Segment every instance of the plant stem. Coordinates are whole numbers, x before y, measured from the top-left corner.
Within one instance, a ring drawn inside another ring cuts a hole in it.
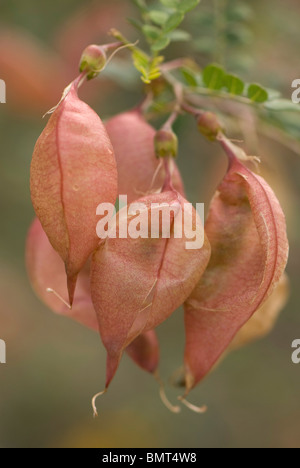
[[[191,91],[188,89],[185,91],[191,95],[195,94],[206,97],[211,97],[223,99],[227,99],[225,100],[231,99],[236,102],[249,105],[250,104],[258,107],[258,104],[257,104],[249,99],[249,98],[238,95],[230,95],[227,93],[222,91],[218,91],[206,88],[199,87],[195,88]]]
[[[202,110],[196,108],[189,105],[188,103],[184,102],[181,104],[181,108],[186,112],[196,117],[200,116],[203,112]]]
[[[180,112],[180,107],[177,105],[176,105],[174,110],[171,115],[170,115],[168,119],[164,124],[162,128],[162,129],[167,130],[171,130],[174,123],[178,117]]]
[[[132,51],[136,50],[135,44],[132,44],[121,32],[114,28],[112,28],[109,33],[112,36],[120,42],[125,45],[129,47],[127,48]]]
[[[160,66],[162,72],[167,72],[181,68],[187,66],[197,68],[199,69],[199,67],[194,60],[193,60],[189,58],[179,58],[165,63]]]

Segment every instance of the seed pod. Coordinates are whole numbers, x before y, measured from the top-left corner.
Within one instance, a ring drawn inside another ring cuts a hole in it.
[[[288,277],[285,273],[268,299],[263,304],[242,327],[237,333],[228,347],[214,366],[212,370],[216,368],[230,352],[237,350],[253,342],[262,338],[271,332],[277,320],[280,313],[285,306],[287,302],[289,294],[289,282]]]
[[[148,124],[137,109],[117,115],[106,122],[106,129],[114,147],[118,170],[118,183],[119,195],[127,195],[127,202],[130,203],[151,191],[156,191],[162,187],[165,179],[165,172],[162,162],[157,159],[155,152],[154,140],[156,133],[155,129]],[[184,196],[183,182],[176,164],[173,160],[170,165],[173,169],[173,184],[180,194]],[[153,357],[153,361],[158,361],[158,341],[155,337],[155,332],[152,330],[152,339],[147,340],[147,354]],[[150,351],[151,344],[153,348],[151,353]],[[142,338],[136,338],[141,342]],[[150,364],[150,368],[154,367]]]
[[[116,165],[112,146],[103,124],[97,114],[86,104],[79,99],[77,93],[77,86],[74,81],[68,94],[57,107],[37,142],[34,151],[31,166],[31,196],[35,211],[53,247],[59,254],[65,263],[68,280],[69,301],[72,305],[77,276],[93,250],[97,247],[99,240],[96,233],[96,226],[97,222],[96,209],[99,204],[104,202],[114,204],[117,196],[117,176]]]
[[[150,191],[156,191],[161,188],[164,182],[165,176],[163,165],[156,157],[154,141],[156,133],[155,129],[148,124],[138,110],[134,110],[122,113],[110,119],[106,124],[106,128],[114,148],[117,163],[118,173],[118,185],[119,195],[127,195],[128,205]],[[145,370],[152,372],[157,369],[159,356],[159,345],[154,331],[153,330],[139,336],[126,350],[137,364]],[[184,195],[184,191],[183,184],[180,173],[175,162],[171,161],[171,166],[173,169],[173,184],[180,194]],[[139,342],[139,346],[135,344]]]
[[[204,112],[199,114],[197,118],[197,123],[199,131],[207,138],[212,141],[215,141],[222,130],[222,126],[216,114],[215,114],[211,112]]]
[[[154,140],[156,133],[155,129],[146,122],[141,114],[138,110],[134,110],[117,115],[110,119],[106,124],[106,128],[114,149],[118,168],[118,180],[119,194],[123,195],[127,194],[129,204],[133,201],[138,199],[150,192],[154,192],[162,188],[165,178],[165,172],[162,164],[156,157],[154,147]],[[184,190],[182,180],[176,164],[173,160],[171,168],[173,174],[172,177],[174,187],[180,194],[184,194]]]
[[[155,135],[154,142],[156,157],[159,158],[172,157],[176,158],[178,154],[178,139],[176,134],[170,129],[162,129],[157,131]]]
[[[82,269],[78,276],[78,280],[72,310],[61,300],[54,294],[49,293],[49,288],[56,292],[63,300],[67,301],[67,289],[65,279],[65,270],[63,261],[51,245],[41,225],[40,221],[36,218],[33,222],[28,233],[26,247],[26,262],[28,274],[34,290],[39,298],[53,311],[61,315],[69,317],[90,328],[98,331],[98,323],[95,311],[91,300],[90,287],[90,272],[89,263]]]
[[[275,324],[279,314],[286,304],[289,296],[289,283],[287,275],[284,274],[273,292],[264,304],[259,308],[245,325],[238,332],[231,343],[228,350],[231,351],[237,349],[265,336],[271,331]]]
[[[143,332],[153,329],[169,317],[185,300],[191,293],[206,267],[210,254],[210,248],[203,231],[200,219],[195,210],[185,211],[182,219],[179,214],[186,202],[176,191],[168,190],[162,193],[150,195],[138,200],[138,206],[144,205],[145,209],[140,208],[139,216],[131,215],[126,222],[126,228],[130,233],[132,222],[143,227],[146,220],[146,230],[151,230],[152,236],[133,238],[135,237],[120,238],[124,220],[127,215],[127,206],[120,211],[116,219],[116,238],[109,235],[106,241],[102,243],[93,257],[91,272],[91,284],[92,298],[99,322],[100,333],[108,354],[106,388],[108,386],[116,371],[124,349]],[[170,238],[163,238],[162,233],[167,223],[161,222],[154,233],[151,211],[151,203],[163,204],[162,213],[171,225]],[[196,222],[198,231],[203,236],[204,244],[202,248],[197,250],[186,249],[187,238],[192,238],[195,232]],[[185,222],[185,228],[181,238],[175,238],[174,232],[183,226],[183,218]],[[130,211],[136,209],[131,206]],[[148,223],[150,217],[152,223]]]
[[[278,283],[284,271],[288,256],[288,245],[285,218],[277,198],[264,179],[247,169],[236,157],[241,150],[233,145],[224,137],[221,142],[229,158],[229,169],[212,202],[205,229],[212,248],[211,260],[205,273],[185,305],[186,348],[185,353],[186,393],[195,386],[209,371],[225,350],[237,332],[264,303]]]
[[[153,330],[150,330],[144,333],[143,333],[136,338],[126,349],[127,353],[135,363],[143,369],[153,374],[157,370],[159,362],[159,345],[158,340],[156,334]]]
[[[50,288],[58,294],[63,300],[67,300],[67,288],[65,282],[65,271],[64,264],[60,257],[51,245],[37,217],[33,222],[28,233],[26,245],[26,264],[29,277],[34,290],[38,297],[53,311],[61,315],[71,318],[85,326],[99,332],[99,327],[97,318],[91,298],[90,285],[90,262],[80,271],[72,309],[71,309],[60,299],[54,294],[49,293],[48,289]],[[136,339],[129,347],[126,351],[133,361],[143,369],[151,373],[155,371],[158,365],[159,353],[158,346],[158,342],[154,331],[149,331]]]
[[[80,72],[87,72],[87,79],[92,79],[98,76],[101,70],[103,70],[107,62],[107,58],[104,47],[99,46],[92,44],[87,47],[82,53],[79,66]]]

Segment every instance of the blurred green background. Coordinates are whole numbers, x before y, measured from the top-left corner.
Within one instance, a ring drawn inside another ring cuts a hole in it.
[[[201,417],[184,408],[180,416],[169,413],[159,399],[157,384],[152,377],[142,372],[125,356],[108,394],[98,401],[99,419],[93,419],[90,403],[92,395],[104,387],[105,352],[98,336],[65,318],[55,316],[34,296],[27,278],[24,262],[24,247],[27,231],[34,216],[29,193],[29,170],[32,151],[36,140],[45,125],[42,115],[59,100],[62,89],[76,74],[80,51],[89,43],[110,40],[104,33],[116,25],[127,31],[126,17],[131,15],[129,1],[106,1],[52,0],[2,0],[0,8],[0,78],[5,79],[7,87],[7,104],[0,104],[0,208],[1,212],[0,273],[0,337],[7,343],[7,365],[0,365],[0,447],[185,447],[300,447],[300,367],[291,363],[291,342],[300,337],[299,240],[299,211],[300,155],[265,137],[259,139],[259,153],[267,170],[267,177],[284,205],[288,218],[291,255],[288,270],[291,281],[291,298],[272,333],[265,339],[230,355],[189,397],[195,404],[208,404],[209,412]],[[233,31],[224,56],[227,66],[233,71],[239,71],[247,81],[254,80],[278,89],[289,99],[291,81],[299,76],[299,59],[300,41],[299,24],[300,6],[298,1],[284,0],[246,1],[253,8],[246,20],[250,23],[246,33]],[[198,135],[190,118],[179,120],[177,128],[180,139],[180,165],[190,200],[208,202],[217,185],[224,160],[215,147],[205,142]],[[103,118],[133,106],[141,99],[142,85],[136,86],[130,70],[124,67],[125,82],[120,87],[103,79],[92,86],[86,97]],[[181,365],[184,342],[183,317],[180,309],[158,331],[161,344],[161,375],[168,376]],[[210,23],[198,15],[193,15],[184,26],[192,31],[197,50],[192,50],[190,43],[170,48],[169,56],[195,55],[202,65],[209,60],[210,42],[201,38],[203,20],[210,33]],[[168,386],[168,396],[174,401],[179,391]],[[203,10],[209,8],[210,0],[202,0]],[[115,81],[120,81],[115,66]],[[136,32],[127,33],[134,39]],[[117,62],[127,57],[126,52]]]

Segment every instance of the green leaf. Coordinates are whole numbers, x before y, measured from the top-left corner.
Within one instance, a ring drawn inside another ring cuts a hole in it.
[[[176,42],[184,41],[188,41],[192,38],[191,37],[190,33],[187,32],[180,29],[176,29],[176,30],[170,32],[168,35],[171,41]]]
[[[180,0],[180,3],[178,7],[181,12],[186,13],[190,11],[196,7],[200,2],[200,0]]]
[[[138,8],[143,12],[147,12],[147,6],[145,0],[133,0],[133,1]]]
[[[195,71],[188,68],[185,67],[181,69],[182,74],[187,84],[192,87],[197,87],[199,83],[197,73],[193,72]]]
[[[225,72],[222,67],[218,65],[212,64],[213,65],[208,65],[203,71],[203,79],[204,83],[209,89],[218,90],[222,88],[224,80]]]
[[[142,29],[145,36],[150,42],[152,42],[156,41],[160,37],[162,33],[160,29],[154,26],[148,25],[144,25]]]
[[[170,38],[165,36],[164,36],[159,39],[151,46],[151,50],[154,52],[157,52],[166,48],[170,43]]]
[[[164,61],[164,57],[162,56],[157,56],[159,57],[155,57],[150,63],[148,75],[149,82],[150,81],[157,79],[161,74],[159,65]]]
[[[268,100],[268,94],[266,90],[261,86],[257,84],[252,84],[250,85],[249,85],[247,94],[250,100],[251,99],[253,101],[258,103],[262,103]]]
[[[161,3],[165,6],[169,8],[171,8],[178,9],[180,1],[181,0],[160,0]]]
[[[149,67],[149,57],[139,49],[135,49],[132,53],[133,60],[135,68],[141,73],[144,79],[144,80],[148,80],[148,71],[147,71]]]
[[[238,77],[237,76],[228,74],[224,78],[224,85],[227,89],[230,94],[237,95],[241,95],[243,92],[245,87],[245,83]]]
[[[145,67],[147,67],[149,63],[149,58],[144,52],[139,49],[134,49],[134,50],[132,53],[133,58],[135,62],[138,66]]]
[[[164,26],[164,30],[165,32],[169,32],[177,28],[184,18],[184,14],[180,12],[175,12],[170,16]]]
[[[160,26],[163,26],[166,22],[167,21],[169,16],[166,12],[158,10],[151,10],[149,13],[149,18],[156,24]]]
[[[280,111],[284,112],[285,111],[300,112],[300,106],[299,104],[295,104],[291,101],[286,99],[275,99],[277,100],[270,101],[265,103],[264,107],[269,110],[276,111]]]
[[[134,18],[127,18],[127,21],[134,27],[141,32],[142,32],[143,26],[143,24],[141,22]]]
[[[142,50],[135,48],[132,53],[135,68],[142,74],[141,80],[148,84],[153,80],[159,77],[161,74],[159,65],[163,62],[164,58],[163,56],[158,56],[152,59],[146,54]]]

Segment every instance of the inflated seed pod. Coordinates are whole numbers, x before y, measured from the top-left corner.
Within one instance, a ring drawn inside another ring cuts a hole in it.
[[[90,283],[90,260],[79,273],[72,309],[68,306],[67,301],[68,294],[65,279],[65,270],[63,261],[51,245],[37,217],[33,222],[28,233],[26,245],[26,264],[29,277],[33,288],[38,297],[54,312],[72,319],[89,328],[98,332],[99,328],[97,317],[91,298]],[[133,361],[143,369],[151,373],[157,369],[159,357],[159,345],[154,331],[149,331],[136,339],[129,347],[126,351]]]
[[[206,268],[210,255],[210,247],[205,236],[199,215],[189,204],[190,209],[185,209],[184,216],[180,216],[186,201],[177,191],[167,188],[162,193],[149,195],[140,199],[130,207],[129,217],[126,207],[120,211],[115,220],[116,229],[112,229],[112,233],[101,245],[93,256],[91,271],[91,284],[92,298],[99,321],[99,328],[102,340],[107,350],[107,371],[106,386],[107,388],[116,371],[125,348],[142,333],[153,329],[169,317],[189,296]],[[188,239],[194,238],[196,232],[202,236],[202,244],[195,249],[187,247]],[[155,227],[152,216],[161,209],[162,217]],[[124,217],[129,236],[120,238],[124,233]],[[169,221],[170,237],[163,234]],[[142,231],[135,235],[137,226]],[[174,233],[182,231],[182,235],[178,236]]]
[[[156,133],[155,129],[146,122],[139,110],[132,110],[118,115],[107,121],[106,128],[111,141],[113,145],[118,169],[118,189],[120,195],[127,195],[129,203],[147,194],[161,189],[164,183],[165,177],[165,173],[162,161],[155,156],[154,140]],[[172,161],[172,179],[174,187],[180,194],[184,195],[183,183],[175,161]]]
[[[96,209],[100,203],[110,203],[114,204],[117,196],[117,171],[113,148],[104,126],[96,113],[86,104],[78,98],[77,90],[78,80],[75,81],[67,94],[57,107],[37,142],[34,151],[31,166],[31,177],[30,182],[32,202],[36,213],[54,249],[58,252],[65,264],[68,284],[69,300],[72,305],[77,277],[90,255],[97,246],[99,241],[96,231],[97,218]]]
[[[156,131],[151,125],[147,123],[139,110],[135,109],[117,115],[108,120],[106,124],[107,131],[114,148],[117,163],[118,175],[118,187],[119,195],[126,195],[128,204],[148,193],[160,190],[165,180],[165,170],[161,159],[156,158],[154,141],[155,139]],[[159,357],[159,346],[154,329],[139,336],[126,350],[134,360],[144,369],[153,372],[157,369]],[[171,161],[171,167],[173,184],[180,194],[184,196],[184,188],[180,173],[175,162]]]
[[[186,393],[190,391],[210,370],[226,349],[238,331],[262,305],[270,295],[279,282],[285,269],[288,256],[288,244],[285,217],[275,195],[264,179],[245,167],[238,158],[242,151],[224,137],[219,137],[229,159],[229,166],[227,174],[219,187],[211,204],[205,230],[212,247],[212,255],[207,269],[185,304],[185,326],[186,330],[185,369]]]

